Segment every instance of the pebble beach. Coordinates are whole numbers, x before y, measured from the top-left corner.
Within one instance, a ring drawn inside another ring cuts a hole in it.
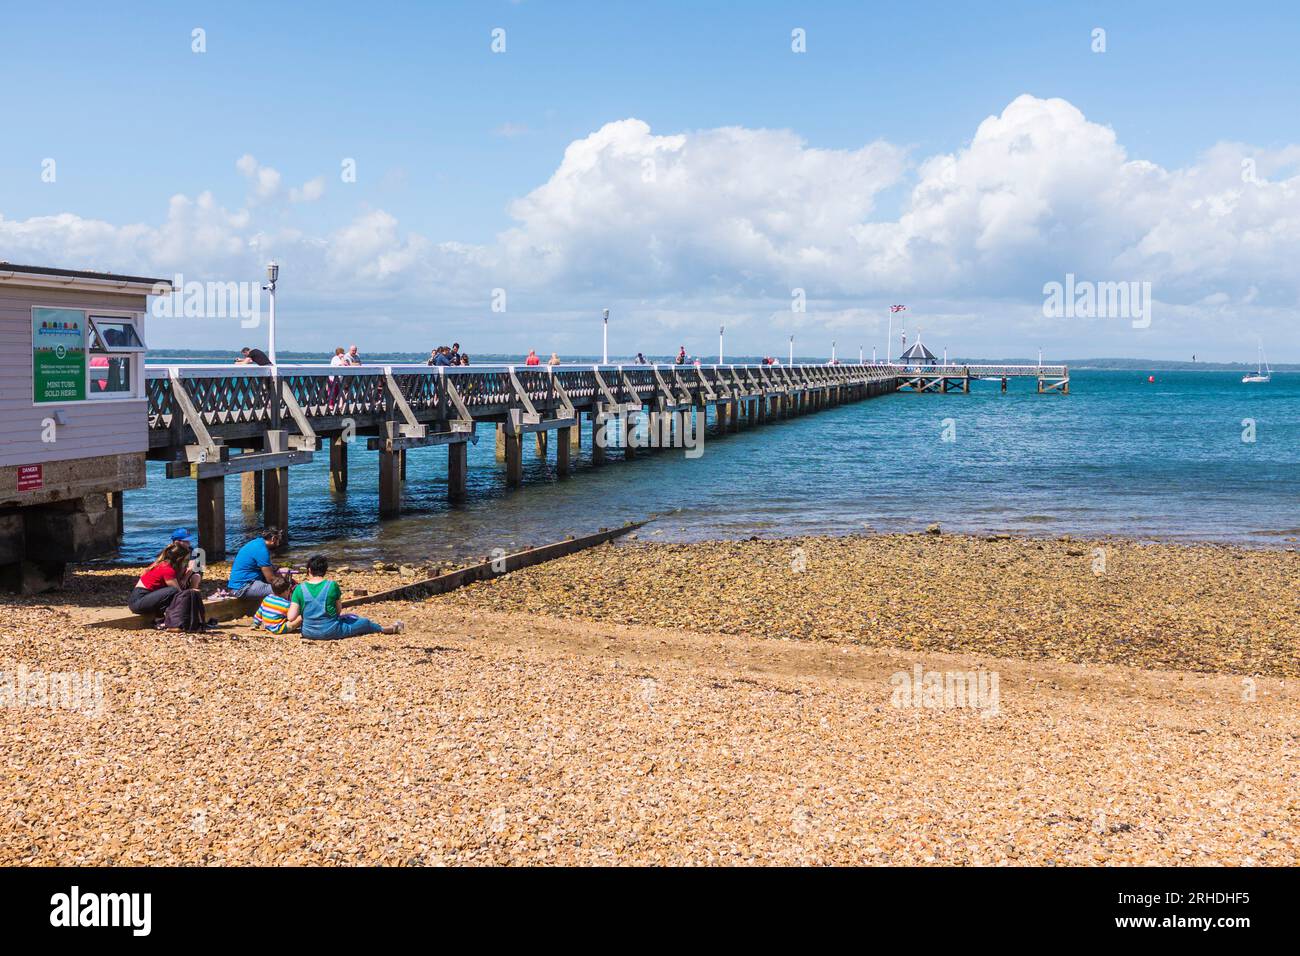
[[[1296,865],[1300,847],[1300,554],[1224,546],[919,534],[658,544],[649,528],[637,540],[608,545],[420,602],[384,602],[357,609],[382,621],[404,620],[406,632],[325,643],[268,635],[237,621],[200,636],[86,628],[126,596],[135,572],[122,568],[78,569],[63,592],[7,600],[0,669],[7,675],[96,674],[102,689],[75,708],[10,692],[0,716],[7,785],[0,789],[0,864],[1088,864]],[[979,702],[903,693],[919,675],[983,675]],[[368,567],[337,571],[345,597],[401,584],[402,574]]]

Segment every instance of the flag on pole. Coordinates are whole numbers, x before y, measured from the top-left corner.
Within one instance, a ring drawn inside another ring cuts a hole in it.
[[[890,310],[895,313],[907,310],[905,305],[891,305]]]

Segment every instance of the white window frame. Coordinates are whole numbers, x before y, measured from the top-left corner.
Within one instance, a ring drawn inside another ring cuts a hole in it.
[[[85,389],[86,401],[102,402],[125,401],[138,401],[145,398],[144,361],[147,345],[112,348],[97,351],[92,348],[92,336],[98,339],[99,333],[94,324],[95,318],[117,321],[127,321],[131,323],[139,340],[144,343],[144,313],[106,309],[82,309],[85,316],[87,334],[86,347],[86,378]],[[96,376],[90,362],[96,356],[128,359],[132,390],[128,393],[111,392],[95,394],[91,389],[91,380]]]

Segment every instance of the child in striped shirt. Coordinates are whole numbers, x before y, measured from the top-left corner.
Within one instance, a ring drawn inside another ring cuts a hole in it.
[[[277,575],[271,582],[272,594],[266,596],[254,615],[254,620],[257,625],[275,634],[282,634],[292,630],[296,630],[301,626],[299,622],[289,625],[287,619],[290,603],[289,595],[293,587],[292,579],[284,575]]]

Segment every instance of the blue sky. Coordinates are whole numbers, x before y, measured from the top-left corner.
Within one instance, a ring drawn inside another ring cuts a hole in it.
[[[0,259],[152,272],[218,279],[241,278],[268,249],[285,263],[286,294],[297,277],[303,346],[326,347],[361,316],[372,321],[374,347],[421,347],[474,333],[480,352],[547,347],[592,352],[587,315],[606,300],[644,332],[624,347],[666,352],[684,337],[703,352],[721,320],[731,316],[739,349],[779,351],[787,324],[812,339],[877,338],[881,303],[907,301],[955,351],[1000,353],[1029,340],[1072,353],[1248,358],[1260,333],[1278,359],[1300,359],[1293,325],[1296,281],[1266,262],[1239,284],[1192,283],[1176,249],[1134,253],[1170,216],[1161,212],[1125,225],[1129,239],[1100,259],[1081,247],[1021,275],[1012,253],[949,271],[938,256],[887,269],[890,247],[949,242],[950,224],[908,226],[905,237],[860,238],[863,270],[812,213],[807,237],[786,229],[788,210],[761,208],[804,167],[805,153],[761,167],[770,179],[748,194],[755,223],[780,221],[770,257],[748,263],[745,244],[698,269],[700,249],[680,250],[657,265],[653,288],[626,261],[697,226],[680,210],[640,222],[646,199],[573,169],[583,203],[548,195],[512,252],[500,237],[522,223],[514,204],[558,175],[567,148],[618,121],[635,117],[657,138],[719,130],[788,131],[809,151],[833,151],[839,177],[879,162],[854,222],[897,222],[911,211],[926,159],[961,153],[987,118],[1001,115],[1022,95],[1070,105],[1092,127],[1112,130],[1125,162],[1143,161],[1197,183],[1208,181],[1206,154],[1220,144],[1245,144],[1234,156],[1259,156],[1276,191],[1236,227],[1244,244],[1269,216],[1286,223],[1295,213],[1293,144],[1298,144],[1300,15],[1288,4],[1116,3],[569,3],[525,2],[267,5],[250,3],[21,6],[7,11],[0,43],[0,74],[9,90],[0,158]],[[1150,334],[1133,335],[1122,322],[1085,328],[1041,323],[1042,283],[1085,268],[1098,280],[1152,280],[1159,311]],[[225,214],[220,224],[182,217],[169,239],[144,244],[129,228],[163,229],[172,197],[207,194]],[[715,145],[689,139],[680,175],[697,184],[718,158],[785,147],[763,141]],[[1041,242],[1070,233],[1079,203],[1054,180],[1024,203],[1053,206]],[[250,179],[235,164],[245,154],[279,173],[281,192],[249,202]],[[662,148],[633,130],[610,137],[601,157]],[[500,286],[521,304],[494,318],[475,297]],[[1193,206],[1227,188],[1218,181],[1195,197],[1170,187],[1158,202]],[[950,258],[987,253],[988,232],[943,251]],[[783,323],[794,283],[808,290],[808,312]],[[293,202],[288,190],[324,178],[319,199]],[[1076,171],[1063,161],[1062,171],[1107,194],[1101,172]],[[192,330],[159,329],[154,345],[194,341]],[[1297,239],[1294,224],[1275,234],[1279,259]],[[876,141],[890,144],[898,156],[853,157]],[[791,262],[836,261],[803,280]],[[339,232],[360,221],[367,240],[349,247]],[[199,338],[223,345],[232,330],[213,324]],[[808,187],[799,208],[837,201]],[[338,178],[342,158],[356,159],[357,182]],[[806,30],[807,53],[791,52],[793,28]],[[490,51],[492,29],[506,30],[506,53]],[[191,52],[193,29],[206,31],[206,53]],[[411,315],[440,316],[433,329],[411,326]],[[46,158],[57,160],[57,181],[40,181]],[[1106,29],[1105,53],[1090,49],[1096,27]],[[1187,263],[1213,252],[1203,244],[1185,254]],[[730,205],[708,215],[750,218]],[[311,249],[336,251],[308,268]],[[190,237],[228,229],[210,245]],[[256,252],[229,251],[261,235]],[[1139,194],[1125,194],[1125,211],[1143,205]],[[973,181],[984,196],[1007,188]],[[600,249],[618,251],[602,272]],[[1066,135],[1060,151],[1081,148]]]

